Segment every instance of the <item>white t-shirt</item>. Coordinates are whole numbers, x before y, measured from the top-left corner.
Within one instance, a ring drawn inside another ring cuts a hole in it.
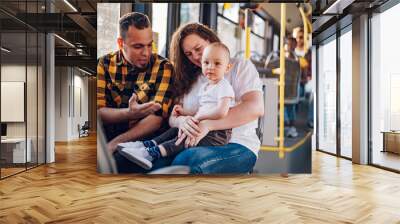
[[[229,73],[225,75],[225,79],[230,83],[233,89],[235,97],[235,106],[241,102],[241,97],[245,94],[252,91],[258,91],[262,92],[262,84],[257,71],[254,65],[251,61],[242,59],[231,59],[232,67]],[[246,147],[252,151],[258,156],[258,152],[261,144],[256,133],[256,129],[258,124],[257,120],[255,120],[246,124],[233,129],[230,142],[240,144]],[[200,106],[200,98],[199,94],[201,86],[209,80],[204,76],[200,76],[193,86],[190,92],[184,96],[182,102],[184,111],[195,114]]]
[[[300,57],[304,57],[306,53],[303,49],[295,48],[295,52],[296,56]]]
[[[227,97],[231,98],[230,104],[229,105],[230,107],[234,106],[234,92],[232,87],[227,80],[223,78],[219,82],[215,84],[211,84],[208,82],[203,83],[203,84],[200,88],[199,95],[200,99],[199,103],[200,107],[199,106],[198,112],[202,112],[201,113],[209,111],[214,108],[217,107],[218,103],[222,98]]]

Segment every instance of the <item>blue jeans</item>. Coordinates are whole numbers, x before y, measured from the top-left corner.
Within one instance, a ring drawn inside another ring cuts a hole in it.
[[[223,146],[195,147],[186,149],[174,157],[167,157],[158,159],[153,163],[153,167],[151,171],[154,170],[171,165],[182,165],[189,166],[192,174],[244,174],[252,171],[257,159],[256,155],[249,149],[239,144],[234,143],[230,143]],[[146,170],[131,162],[121,155],[116,151],[114,155],[119,173],[144,173],[150,172]]]
[[[252,171],[257,159],[255,154],[247,148],[239,144],[234,143],[230,143],[224,146],[202,147],[196,147],[187,149],[177,155],[171,165],[185,165],[190,167],[191,173],[196,174],[225,174],[229,173],[240,174],[244,174]]]
[[[298,104],[285,104],[284,111],[284,121],[287,123],[294,122],[296,119],[296,105]]]

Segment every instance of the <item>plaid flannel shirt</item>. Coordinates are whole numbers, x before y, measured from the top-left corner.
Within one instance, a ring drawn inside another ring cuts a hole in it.
[[[167,119],[172,103],[172,73],[173,69],[168,60],[156,54],[152,54],[147,68],[143,69],[136,68],[125,60],[120,49],[119,51],[111,53],[99,58],[97,68],[97,104],[98,108],[104,107],[119,108],[127,108],[129,105],[129,100],[133,93],[137,94],[139,103],[145,103],[150,101],[154,101],[160,104],[162,109],[154,113]]]

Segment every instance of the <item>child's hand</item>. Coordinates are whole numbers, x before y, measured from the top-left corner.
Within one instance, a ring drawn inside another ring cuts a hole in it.
[[[183,115],[183,107],[180,105],[178,104],[173,107],[173,111],[172,112],[173,116],[179,116]]]

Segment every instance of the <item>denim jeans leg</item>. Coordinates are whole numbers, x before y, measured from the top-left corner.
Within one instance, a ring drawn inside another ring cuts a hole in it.
[[[285,104],[284,111],[284,121],[287,125],[288,124],[290,120],[289,118],[288,107],[290,106],[286,105]]]
[[[249,173],[253,168],[256,162],[257,158],[253,152],[247,148],[239,144],[233,143],[229,143],[229,144],[222,146],[199,147],[189,148],[178,154],[172,163],[172,165],[185,165],[190,167],[191,173],[214,174],[242,174]]]
[[[290,113],[289,117],[290,121],[295,121],[296,119],[296,106],[297,105],[294,104],[290,105],[289,109]]]

